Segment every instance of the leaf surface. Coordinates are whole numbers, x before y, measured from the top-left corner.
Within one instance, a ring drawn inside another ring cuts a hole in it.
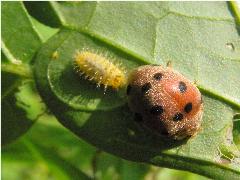
[[[59,17],[62,25],[61,31],[46,43],[36,57],[35,66],[35,76],[41,94],[47,104],[62,124],[82,138],[102,149],[130,160],[151,163],[156,165],[191,171],[208,177],[221,179],[228,178],[235,179],[239,178],[239,150],[230,146],[234,144],[232,138],[233,117],[240,108],[240,85],[239,81],[240,73],[240,40],[234,19],[225,2],[212,3],[188,2],[175,3],[171,2],[130,2],[126,3],[120,2],[82,2],[78,3],[64,2],[59,3],[55,2],[50,5]],[[111,60],[115,59],[123,64],[128,73],[134,68],[143,64],[160,64],[165,65],[168,61],[172,62],[174,68],[190,79],[195,80],[204,97],[204,112],[202,129],[197,136],[185,141],[172,141],[161,138],[143,129],[133,121],[133,115],[129,110],[126,104],[126,97],[124,88],[116,92],[109,90],[104,96],[103,89],[96,89],[94,84],[78,76],[73,70],[73,57],[76,50],[82,50],[87,48],[107,56]],[[57,59],[51,58],[55,51],[59,55]]]
[[[10,73],[2,72],[2,83],[3,87],[2,94],[2,143],[3,145],[7,144],[11,142],[25,133],[32,125],[45,110],[45,105],[41,101],[40,97],[36,92],[35,86],[33,82],[28,80],[23,80],[14,75]]]
[[[40,38],[30,20],[30,18],[21,2],[3,2],[2,5],[2,33],[1,35],[2,39],[1,44],[2,42],[2,50],[9,61],[13,63],[25,63],[29,62],[32,58],[37,49],[40,47],[41,43],[42,43]]]
[[[2,47],[1,52],[2,60],[1,64],[2,80],[2,98],[1,96],[2,104],[2,141],[3,145],[8,144],[26,132],[40,115],[43,114],[46,108],[36,90],[35,85],[32,79],[32,72],[30,63],[35,53],[42,44],[43,38],[38,34],[37,30],[33,24],[31,18],[28,14],[22,2],[2,2],[2,30],[1,39]],[[50,32],[48,28],[46,32]]]

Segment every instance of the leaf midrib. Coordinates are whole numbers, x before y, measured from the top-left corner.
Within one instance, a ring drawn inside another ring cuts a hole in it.
[[[237,170],[237,169],[224,166],[218,163],[213,163],[215,162],[205,159],[201,159],[198,157],[194,158],[194,157],[185,156],[169,152],[170,151],[159,152],[161,151],[155,151],[151,149],[147,149],[150,154],[155,154],[155,156],[149,159],[150,158],[146,158],[142,159],[143,162],[150,163],[154,164],[154,159],[158,158],[159,157],[166,157],[166,156],[174,158],[174,159],[180,159],[184,161],[185,162],[195,162],[195,164],[199,164],[212,165],[218,168],[232,172],[240,175],[240,171]],[[146,147],[139,145],[129,143],[120,139],[115,138],[115,143],[117,142],[123,145],[125,144],[126,145],[122,147],[129,147],[129,149],[132,145],[132,148],[137,149],[142,149],[142,150],[146,149]],[[191,166],[190,168],[184,168],[184,170],[191,170]],[[167,166],[165,163],[165,167],[168,167],[168,164]],[[176,163],[179,162],[176,160],[175,164]],[[172,167],[173,166],[169,166],[171,169]],[[158,165],[159,166],[157,162],[156,165]],[[196,172],[194,173],[198,173],[200,172]]]

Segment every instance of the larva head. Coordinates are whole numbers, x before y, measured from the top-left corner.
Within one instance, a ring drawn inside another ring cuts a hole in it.
[[[133,71],[129,79],[129,83],[127,91],[129,108],[136,114],[137,120],[142,122],[143,125],[163,135],[176,139],[182,139],[194,135],[199,129],[201,122],[203,106],[200,93],[196,86],[192,84],[189,80],[179,73],[169,68],[164,68],[161,66],[157,66],[145,65],[147,66],[142,66]]]

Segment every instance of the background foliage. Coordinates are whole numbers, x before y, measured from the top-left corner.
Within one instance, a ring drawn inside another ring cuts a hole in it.
[[[24,4],[20,2],[2,2],[2,49],[1,53],[2,87],[2,163],[3,179],[87,179],[94,177],[101,179],[144,179],[171,178],[180,177],[184,178],[205,179],[200,176],[150,166],[149,164],[191,171],[200,174],[213,178],[223,179],[227,178],[238,179],[240,174],[239,131],[240,85],[239,81],[240,73],[240,45],[238,20],[234,4],[222,2],[206,3],[194,2],[181,3],[173,2],[129,3],[110,2],[28,2]],[[74,51],[85,47],[107,54],[120,61],[129,71],[138,65],[153,63],[164,64],[171,59],[175,68],[192,80],[197,80],[197,84],[204,96],[205,109],[202,130],[198,136],[186,142],[167,141],[143,130],[132,121],[132,115],[127,108],[124,93],[124,89],[118,92],[110,91],[104,96],[102,89],[96,89],[94,84],[78,78],[73,72],[71,64]],[[52,112],[65,127],[61,126],[51,114]],[[136,161],[136,163],[120,159],[120,157]],[[111,155],[100,150],[109,152],[118,156]],[[36,84],[42,97],[37,93]],[[95,145],[94,147],[80,139]]]

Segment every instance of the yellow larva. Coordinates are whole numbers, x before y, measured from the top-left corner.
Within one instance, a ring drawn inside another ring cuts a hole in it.
[[[110,60],[103,56],[98,54],[93,53],[89,51],[85,51],[79,52],[79,51],[75,53],[74,60],[75,68],[81,75],[85,75],[85,78],[94,81],[97,85],[98,87],[103,84],[105,91],[108,86],[109,86],[113,88],[114,89],[118,89],[126,85],[126,78],[124,70],[121,68],[119,64],[113,64]]]

